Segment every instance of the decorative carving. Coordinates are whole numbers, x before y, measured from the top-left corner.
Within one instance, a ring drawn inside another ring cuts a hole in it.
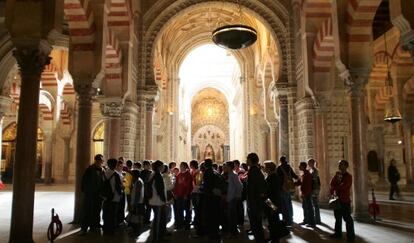
[[[50,64],[50,59],[49,55],[52,49],[50,45],[45,41],[41,41],[39,46],[25,46],[17,47],[13,52],[14,57],[15,57],[19,67],[20,72],[22,76],[40,76],[44,69],[46,65]]]
[[[98,100],[100,104],[100,107],[102,115],[106,117],[113,118],[120,118],[123,110],[123,102],[122,98],[116,97],[108,97],[106,98],[99,98]]]
[[[288,104],[288,100],[287,95],[279,95],[278,97],[279,105],[282,106],[287,106]]]

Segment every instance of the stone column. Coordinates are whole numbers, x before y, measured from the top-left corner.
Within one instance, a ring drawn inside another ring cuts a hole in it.
[[[278,163],[278,152],[277,154],[278,146],[278,129],[278,124],[276,123],[269,123],[270,132],[269,136],[270,140],[270,157],[273,162]]]
[[[45,65],[49,64],[50,60],[49,54],[51,50],[50,46],[40,41],[40,46],[19,46],[13,53],[17,61],[19,67],[21,78],[21,89],[19,105],[17,128],[16,143],[15,160],[13,174],[13,197],[12,206],[10,235],[9,242],[32,242],[34,202],[36,153],[38,118],[38,107],[39,97],[40,77]]]
[[[320,201],[323,203],[327,203],[329,199],[330,193],[329,191],[330,187],[330,182],[331,178],[330,173],[330,169],[328,157],[328,132],[327,115],[329,111],[329,106],[325,97],[321,97],[318,101],[318,105],[315,111],[315,154],[315,158],[319,172],[321,182]]]
[[[91,131],[92,99],[93,89],[91,83],[80,83],[75,85],[75,89],[77,94],[78,111],[77,129],[76,152],[76,165],[75,174],[76,178],[75,185],[75,201],[74,216],[73,223],[79,223],[81,219],[82,201],[81,183],[82,177],[85,171],[90,164],[91,152]]]
[[[297,161],[297,124],[296,113],[295,104],[297,99],[296,86],[292,86],[287,88],[288,107],[289,135],[289,161]]]
[[[63,137],[64,147],[64,152],[63,169],[63,177],[64,183],[69,183],[69,175],[70,151],[70,137]]]
[[[412,144],[411,138],[412,130],[412,125],[411,120],[405,120],[402,125],[403,127],[403,143],[405,155],[406,172],[407,187],[412,188],[414,187],[413,169],[412,162],[412,148],[411,144]]]
[[[137,102],[138,108],[137,123],[136,134],[137,132],[136,141],[135,159],[140,160],[146,159],[145,158],[145,146],[146,138],[145,140],[146,134],[146,99],[143,97],[139,97]]]
[[[0,96],[0,169],[2,166],[2,160],[1,162],[2,154],[2,138],[3,124],[3,120],[4,116],[7,112],[9,109],[12,102],[12,99],[8,97],[2,96]],[[0,181],[1,179],[1,170],[0,172]]]
[[[50,132],[44,132],[44,139],[45,157],[44,162],[45,160],[45,166],[44,183],[49,184],[53,183],[52,182],[52,142],[53,144],[52,133]]]
[[[280,156],[284,155],[288,156],[289,154],[289,127],[288,106],[288,100],[286,95],[280,95],[278,96],[279,102],[279,137],[278,141],[279,145],[278,151]]]
[[[147,99],[146,110],[147,114],[146,115],[146,141],[145,158],[151,160],[153,159],[153,135],[152,131],[153,125],[152,127],[152,122],[154,107],[154,101],[153,99],[149,99],[148,101]]]
[[[121,122],[120,120],[122,112],[123,104],[122,99],[117,97],[111,98],[99,98],[101,112],[103,116],[109,120],[105,123],[108,125],[108,129],[104,129],[109,133],[107,137],[109,139],[108,146],[108,158],[117,158],[121,156],[120,152],[121,128]]]
[[[367,141],[367,123],[365,108],[365,104],[364,100],[365,96],[364,91],[365,82],[366,80],[364,76],[355,75],[354,81],[349,79],[347,83],[348,89],[348,110],[350,125],[350,159],[349,163],[352,164],[353,171],[351,173],[353,177],[353,208],[355,220],[365,222],[370,221],[370,217],[368,213],[368,175],[366,159],[367,155],[366,147]]]

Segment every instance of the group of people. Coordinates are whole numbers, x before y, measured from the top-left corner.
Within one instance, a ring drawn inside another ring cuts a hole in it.
[[[279,242],[279,239],[287,235],[293,222],[292,196],[296,188],[300,186],[304,219],[300,225],[314,227],[321,222],[318,203],[320,180],[315,160],[311,159],[299,164],[300,176],[296,174],[285,156],[281,156],[278,167],[272,160],[260,164],[258,155],[250,152],[244,164],[237,160],[225,162],[221,165],[216,164],[209,158],[200,163],[195,160],[187,162],[165,164],[161,161],[125,162],[123,158],[115,159],[108,159],[105,166],[102,154],[96,155],[93,163],[84,173],[81,185],[84,198],[83,203],[83,217],[81,225],[82,234],[92,231],[100,231],[101,226],[105,234],[113,234],[115,229],[122,225],[127,225],[138,235],[144,225],[150,225],[151,213],[153,213],[151,233],[153,242],[161,242],[172,233],[167,230],[167,223],[174,217],[174,226],[176,230],[190,230],[193,225],[192,237],[207,237],[212,240],[237,238],[245,222],[245,212],[247,212],[250,228],[246,233],[254,235],[256,242]],[[335,233],[331,237],[338,238],[342,237],[342,217],[347,225],[347,240],[353,241],[355,236],[351,214],[350,191],[353,177],[347,172],[348,162],[342,159],[339,163],[339,170],[331,182],[331,194],[337,196],[341,206],[335,209]],[[263,227],[263,221],[267,224],[270,238],[266,239]],[[102,209],[103,226],[100,225],[100,213]]]

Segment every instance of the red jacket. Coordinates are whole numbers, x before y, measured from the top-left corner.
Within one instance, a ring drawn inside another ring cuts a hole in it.
[[[345,174],[339,174],[337,173],[332,179],[330,185],[330,192],[333,196],[334,192],[335,192],[341,202],[346,203],[352,202],[351,201],[350,196],[350,192],[352,184],[352,176],[347,172],[343,173]]]
[[[190,193],[191,194],[193,187],[193,180],[191,175],[189,171],[187,169],[187,171],[179,173],[176,178],[176,183],[174,189],[174,194],[176,198],[182,198],[189,197]]]
[[[305,170],[303,175],[302,176],[301,181],[301,185],[300,189],[303,196],[304,197],[310,196],[312,192],[312,176],[308,170]]]

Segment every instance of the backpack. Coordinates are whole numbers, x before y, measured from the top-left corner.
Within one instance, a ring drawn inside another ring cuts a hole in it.
[[[291,175],[290,170],[289,171],[289,175],[281,166],[281,169],[283,173],[283,180],[282,189],[286,192],[293,192],[295,189],[295,187],[293,179]]]
[[[111,201],[113,199],[114,195],[110,181],[111,181],[112,177],[114,177],[114,176],[116,172],[114,172],[109,178],[104,180],[102,188],[101,195],[105,200]]]

